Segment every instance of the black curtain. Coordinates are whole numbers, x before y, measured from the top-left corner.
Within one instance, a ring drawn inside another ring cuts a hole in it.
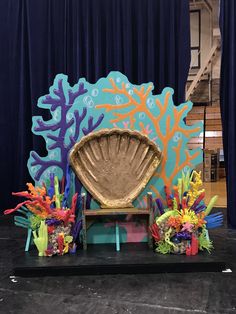
[[[0,153],[1,193],[0,198],[1,210],[13,206],[17,201],[11,197],[11,191],[17,191],[25,188],[25,183],[31,180],[26,167],[30,149],[36,150],[41,155],[45,154],[43,140],[31,134],[31,115],[42,115],[47,119],[45,112],[36,107],[38,97],[48,93],[48,89],[57,73],[63,73],[68,74],[70,84],[76,83],[79,77],[84,77],[92,83],[113,70],[118,70],[126,74],[130,81],[137,84],[152,81],[156,88],[156,92],[160,92],[166,85],[175,89],[174,101],[178,104],[184,101],[184,93],[190,60],[189,0],[33,0],[0,0],[0,92],[1,98],[0,113],[1,155]]]
[[[221,78],[220,83],[220,97],[222,118],[223,132],[224,155],[227,181],[227,197],[228,219],[229,224],[233,227],[236,228],[236,168],[236,98],[236,2],[233,0],[221,0],[220,11],[220,24],[222,40]]]

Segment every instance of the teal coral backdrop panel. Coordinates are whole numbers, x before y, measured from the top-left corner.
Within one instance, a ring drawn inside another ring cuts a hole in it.
[[[173,89],[167,87],[158,95],[153,95],[153,83],[146,83],[139,85],[132,84],[125,75],[119,72],[112,72],[105,78],[99,79],[95,84],[91,84],[82,78],[72,88],[68,82],[68,77],[63,74],[58,74],[49,90],[49,94],[39,98],[38,106],[50,111],[51,119],[45,122],[41,116],[33,116],[32,133],[44,137],[48,154],[43,157],[38,155],[36,151],[31,151],[28,163],[28,169],[31,176],[37,184],[47,181],[52,172],[60,178],[66,176],[67,156],[72,146],[84,136],[95,130],[117,127],[139,130],[159,145],[163,153],[163,160],[156,173],[134,203],[135,206],[146,206],[145,194],[150,190],[155,198],[159,197],[164,199],[164,186],[174,186],[182,173],[192,169],[202,161],[202,153],[201,149],[188,150],[187,144],[191,137],[199,136],[203,129],[201,121],[189,127],[183,121],[192,107],[192,102],[187,102],[176,106],[173,102]],[[135,222],[127,222],[123,220],[120,227],[121,235],[121,242],[146,241],[146,229],[145,224]],[[89,242],[114,242],[114,224],[108,223],[93,224],[89,229],[88,236]],[[84,190],[80,182],[75,180],[74,188],[80,193]],[[89,206],[96,209],[99,205],[93,199],[89,200]]]

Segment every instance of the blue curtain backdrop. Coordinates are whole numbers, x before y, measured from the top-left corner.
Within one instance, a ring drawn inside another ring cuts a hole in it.
[[[236,228],[236,0],[221,0],[220,11],[220,24],[222,39],[222,49],[221,72],[220,91],[223,134],[223,138],[225,162],[226,169],[227,183],[228,222],[232,227]]]
[[[1,99],[0,110],[0,120],[1,152],[0,157],[1,189],[0,195],[1,211],[16,204],[17,200],[11,197],[11,191],[25,190],[25,183],[31,181],[26,166],[30,150],[35,149],[40,155],[44,153],[44,142],[38,137],[34,137],[31,133],[31,115],[43,115],[46,120],[45,112],[36,107],[38,97],[48,93],[48,89],[57,73],[63,73],[68,74],[70,84],[76,83],[79,77],[85,77],[89,82],[94,82],[101,77],[106,75],[112,70],[118,70],[126,74],[131,82],[139,84],[145,82],[153,81],[156,88],[156,92],[160,92],[165,86],[173,87],[175,91],[175,103],[178,104],[184,101],[184,93],[190,60],[190,44],[189,9],[188,0],[33,0],[0,0],[0,93]]]

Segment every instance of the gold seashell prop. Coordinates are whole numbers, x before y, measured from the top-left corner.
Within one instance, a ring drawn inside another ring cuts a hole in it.
[[[132,203],[144,188],[155,172],[161,160],[162,154],[158,146],[146,136],[137,131],[132,131],[128,129],[122,129],[115,128],[111,129],[103,129],[83,137],[80,142],[75,144],[69,154],[69,161],[75,173],[84,186],[101,205],[102,208],[120,208],[133,207]]]

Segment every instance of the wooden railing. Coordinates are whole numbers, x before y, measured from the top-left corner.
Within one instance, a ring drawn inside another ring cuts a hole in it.
[[[208,69],[212,62],[214,57],[216,54],[217,49],[219,45],[219,41],[217,40],[216,39],[210,51],[203,63],[201,67],[195,76],[192,82],[188,88],[186,94],[186,100],[188,100],[194,92],[196,89],[203,76],[207,73]]]

